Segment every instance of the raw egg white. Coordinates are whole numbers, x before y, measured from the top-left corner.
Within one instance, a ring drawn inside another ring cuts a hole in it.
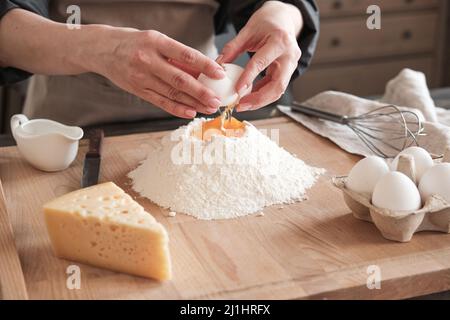
[[[225,71],[226,75],[223,79],[212,79],[202,74],[197,78],[200,82],[213,91],[214,91],[221,101],[221,106],[229,106],[236,103],[239,98],[238,94],[235,89],[236,84],[241,75],[244,70],[243,68],[237,65],[233,64],[224,64],[223,67]],[[244,96],[251,92],[251,87],[249,87],[242,96]]]
[[[445,199],[446,201],[450,203],[450,163],[441,163],[435,165],[426,171],[423,175],[420,181],[419,185],[419,189],[422,200],[424,202],[432,195],[439,195]]]
[[[385,174],[389,172],[389,168],[385,161],[382,158],[374,156],[369,156],[359,161],[351,170],[346,181],[346,187],[354,192],[363,193],[370,196],[372,195],[374,188],[379,179]]]
[[[412,211],[420,209],[421,205],[421,198],[418,190],[415,184],[403,173],[393,171],[386,174],[379,180],[374,189],[372,197],[372,204],[377,207],[394,211]]]
[[[415,165],[416,175],[416,183],[418,183],[423,175],[427,170],[433,166],[433,162],[432,158],[428,152],[424,149],[420,147],[414,146],[405,149],[396,156],[391,165],[391,170],[397,170],[399,156],[403,154],[408,154],[413,156]]]

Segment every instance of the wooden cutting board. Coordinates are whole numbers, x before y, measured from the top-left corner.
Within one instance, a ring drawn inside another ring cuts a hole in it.
[[[373,224],[354,219],[343,201],[341,193],[330,182],[331,176],[346,174],[358,158],[341,150],[329,141],[318,136],[285,117],[253,122],[258,128],[280,128],[280,144],[289,151],[297,155],[311,165],[325,168],[329,171],[308,193],[309,200],[296,204],[266,208],[264,217],[254,215],[232,220],[216,221],[203,221],[181,214],[169,218],[166,211],[144,199],[137,200],[166,227],[169,234],[174,276],[172,281],[163,283],[100,269],[54,257],[46,231],[41,210],[42,204],[55,197],[79,188],[82,170],[82,161],[88,142],[82,140],[78,158],[68,170],[56,173],[44,173],[29,166],[20,156],[16,147],[1,148],[0,153],[0,174],[3,184],[5,200],[0,206],[0,290],[3,298],[60,299],[197,299],[205,298],[238,299],[353,298],[406,298],[450,289],[450,235],[427,232],[416,234],[410,243],[396,243],[384,239]],[[145,158],[147,149],[166,133],[159,132],[108,138],[105,140],[100,181],[112,180],[131,194],[126,174]],[[67,289],[66,268],[73,263],[81,267],[81,289]],[[368,289],[366,284],[368,277],[367,268],[372,265],[380,267],[381,289]]]

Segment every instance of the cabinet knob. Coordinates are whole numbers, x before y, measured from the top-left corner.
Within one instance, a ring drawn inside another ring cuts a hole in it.
[[[408,40],[412,38],[413,35],[411,31],[409,30],[405,30],[404,32],[403,30],[402,37],[404,40]]]
[[[337,0],[333,2],[332,7],[334,10],[338,10],[342,8],[342,2],[338,0]]]
[[[341,40],[337,37],[333,37],[330,42],[331,47],[339,47],[341,44]]]

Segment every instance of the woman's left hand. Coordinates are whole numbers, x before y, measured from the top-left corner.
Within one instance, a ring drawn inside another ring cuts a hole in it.
[[[247,51],[255,53],[246,66],[244,71],[236,85],[237,92],[241,93],[252,84],[255,79],[262,71],[266,70],[265,77],[255,84],[251,93],[240,100],[237,111],[255,110],[279,99],[285,91],[293,73],[296,69],[301,56],[301,52],[296,39],[303,25],[303,20],[299,9],[292,5],[277,1],[268,1],[258,10],[254,13],[245,26],[234,39],[227,43],[217,61],[219,63],[228,63],[234,61],[238,56]]]

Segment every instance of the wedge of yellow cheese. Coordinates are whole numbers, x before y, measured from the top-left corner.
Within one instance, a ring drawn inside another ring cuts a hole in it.
[[[56,256],[112,270],[160,280],[166,280],[171,278],[171,266],[167,233],[163,226],[159,223],[125,192],[112,182],[108,182],[72,192],[51,201],[44,205],[44,213],[48,231]]]

